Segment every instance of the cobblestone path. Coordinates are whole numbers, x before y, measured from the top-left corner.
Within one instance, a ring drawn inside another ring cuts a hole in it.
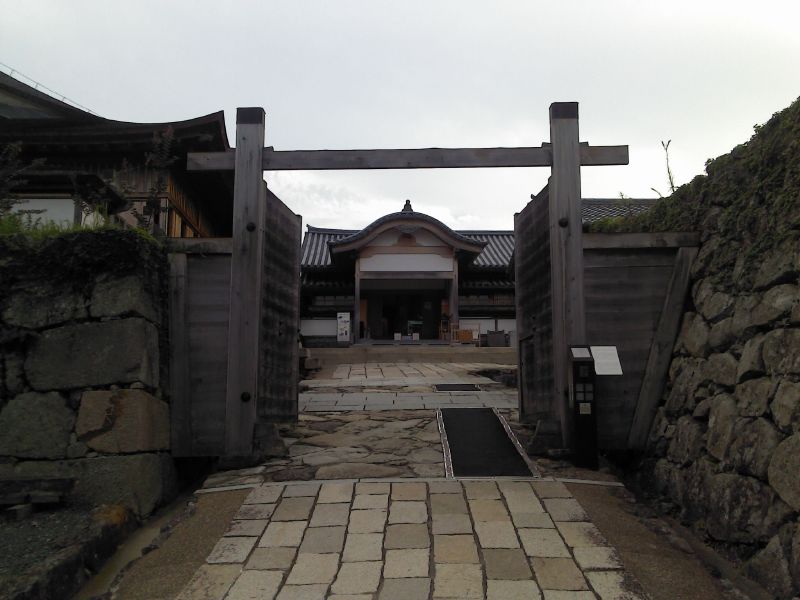
[[[425,479],[265,483],[251,491],[226,533],[180,595],[178,600],[405,600],[449,598],[503,600],[636,600],[645,597],[632,577],[623,570],[618,557],[565,486],[556,480],[531,479],[465,480]]]

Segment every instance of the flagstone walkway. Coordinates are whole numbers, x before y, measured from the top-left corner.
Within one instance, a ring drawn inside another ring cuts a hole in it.
[[[532,599],[557,600],[636,600],[644,597],[634,579],[623,570],[617,554],[562,483],[554,480],[466,480],[420,479],[412,480],[375,480],[267,483],[252,490],[226,532],[177,600],[405,600],[450,598],[499,600]]]

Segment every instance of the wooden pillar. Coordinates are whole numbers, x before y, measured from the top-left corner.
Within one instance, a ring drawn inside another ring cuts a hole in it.
[[[360,259],[356,259],[355,263],[354,284],[354,298],[353,321],[351,327],[353,331],[352,336],[354,341],[357,342],[360,340],[360,323],[361,317],[360,312]]]
[[[584,295],[580,168],[581,162],[578,125],[578,102],[554,103],[550,105],[550,123],[552,162],[552,172],[549,185],[549,202],[551,249],[551,267],[554,329],[553,334],[554,366],[555,370],[554,399],[558,406],[564,446],[570,446],[572,439],[572,415],[567,396],[567,349],[569,345],[586,344]]]
[[[233,247],[231,260],[230,309],[229,314],[225,436],[225,449],[227,457],[248,456],[252,454],[258,388],[259,324],[261,291],[266,187],[263,179],[262,160],[265,132],[265,114],[263,108],[238,108],[237,113],[233,218]]]
[[[453,276],[451,281],[450,302],[451,324],[457,326],[459,321],[459,304],[458,283],[459,279],[458,266],[458,261],[456,255],[453,258]]]

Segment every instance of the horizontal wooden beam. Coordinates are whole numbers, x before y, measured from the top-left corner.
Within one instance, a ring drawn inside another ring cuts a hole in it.
[[[168,253],[199,254],[232,254],[233,242],[232,238],[168,238],[166,242]]]
[[[658,233],[583,233],[583,249],[619,249],[642,248],[666,248],[695,247],[699,246],[699,232],[660,232]]]
[[[386,169],[463,168],[530,167],[551,166],[552,155],[550,146],[543,147],[446,149],[442,148],[414,149],[341,150],[312,150],[276,151],[270,147],[264,149],[262,166],[264,171],[295,170],[339,170]],[[628,164],[628,146],[588,146],[580,146],[581,164],[587,166]],[[232,170],[234,166],[235,150],[225,152],[189,153],[187,159],[187,171],[218,170]]]

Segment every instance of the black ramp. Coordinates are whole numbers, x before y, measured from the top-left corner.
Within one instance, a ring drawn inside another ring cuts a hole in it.
[[[531,476],[531,471],[512,442],[496,414],[490,408],[443,408],[441,412],[451,456],[454,475],[458,477],[481,476]]]

